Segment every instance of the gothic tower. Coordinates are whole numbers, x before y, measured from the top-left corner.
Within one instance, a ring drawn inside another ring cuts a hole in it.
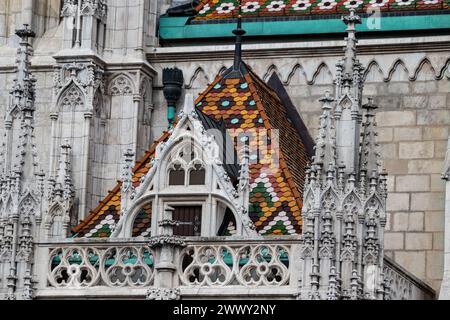
[[[76,195],[75,206],[78,213],[78,219],[83,219],[120,176],[121,158],[124,151],[130,149],[137,157],[141,156],[151,143],[151,129],[153,106],[153,79],[156,73],[146,60],[146,49],[155,45],[156,14],[159,2],[139,0],[132,6],[124,6],[121,1],[89,0],[65,0],[61,12],[64,27],[63,36],[63,49],[54,57],[56,61],[53,99],[51,160],[49,166],[50,174],[55,175],[57,168],[58,147],[67,139],[73,148],[72,154],[77,156],[77,161],[74,161],[72,170]]]
[[[320,128],[316,146],[315,156],[308,173],[304,195],[302,247],[301,252],[303,271],[301,299],[328,299],[332,300],[345,299],[357,300],[362,299],[387,299],[388,284],[384,282],[383,270],[384,248],[383,250],[384,229],[386,222],[386,199],[387,195],[386,174],[381,170],[377,151],[375,115],[373,111],[377,108],[370,99],[367,105],[362,106],[362,93],[363,83],[361,75],[363,68],[356,58],[355,24],[360,23],[360,19],[353,10],[342,19],[348,26],[348,34],[345,58],[337,66],[336,95],[333,99],[329,93],[321,100],[323,113],[320,119]],[[366,119],[361,129],[362,109],[366,109]],[[360,130],[364,132],[360,142]]]
[[[6,113],[4,142],[2,146],[2,162],[0,186],[1,191],[0,206],[0,294],[10,300],[32,298],[33,241],[38,235],[38,226],[42,219],[42,206],[44,191],[44,173],[39,168],[34,134],[35,92],[35,81],[30,72],[30,58],[32,54],[32,48],[28,40],[36,35],[25,25],[23,29],[17,30],[16,34],[20,39],[19,48],[17,54],[17,69],[13,87],[10,93],[10,103]]]

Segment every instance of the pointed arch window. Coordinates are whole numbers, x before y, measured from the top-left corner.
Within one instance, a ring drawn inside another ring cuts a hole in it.
[[[198,163],[194,165],[193,166],[189,172],[189,185],[195,186],[196,185],[205,185],[206,177],[206,173],[205,169],[202,164]]]
[[[168,186],[202,186],[206,184],[206,170],[205,165],[201,159],[199,152],[194,146],[193,143],[186,143],[176,150],[170,160],[171,164],[169,165],[168,176]]]
[[[181,164],[175,164],[169,171],[169,186],[184,186],[185,184],[185,171]]]

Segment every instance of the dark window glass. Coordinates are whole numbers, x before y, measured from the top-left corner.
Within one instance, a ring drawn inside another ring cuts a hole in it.
[[[204,185],[205,183],[206,174],[205,169],[203,169],[201,165],[196,165],[195,168],[190,171],[189,184],[192,185]]]
[[[180,165],[176,165],[174,169],[170,170],[169,175],[169,185],[172,186],[176,186],[185,185],[185,172]]]

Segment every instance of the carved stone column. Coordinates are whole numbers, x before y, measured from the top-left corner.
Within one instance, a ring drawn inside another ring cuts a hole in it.
[[[90,139],[91,133],[91,123],[93,116],[92,112],[88,112],[83,116],[85,117],[84,132],[84,139],[83,144],[84,152],[83,157],[84,161],[82,171],[82,177],[83,175],[81,198],[79,208],[79,217],[84,218],[86,214],[87,210],[88,185],[89,181],[88,173],[89,159]]]
[[[173,227],[179,225],[178,221],[173,220],[173,215],[174,209],[168,206],[167,206],[164,211],[162,219],[158,224],[159,225],[161,234],[151,239],[150,245],[155,248],[156,253],[155,266],[155,289],[150,289],[147,298],[149,300],[178,300],[180,297],[180,291],[174,287],[177,285],[177,278],[176,255],[180,247],[184,247],[185,245],[183,238],[173,235]]]
[[[50,115],[51,123],[51,140],[50,155],[49,172],[51,176],[55,169],[55,156],[56,158],[55,152],[55,148],[57,141],[56,130],[57,122],[59,117],[57,113],[53,113]]]
[[[140,94],[137,94],[133,95],[133,121],[132,146],[132,150],[134,150],[135,154],[137,154],[138,148],[138,140],[139,118],[139,113],[141,100],[143,100],[143,98]],[[145,115],[145,110],[144,113]]]

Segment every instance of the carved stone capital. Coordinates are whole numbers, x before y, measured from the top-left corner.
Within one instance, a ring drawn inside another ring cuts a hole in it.
[[[163,235],[161,236],[157,236],[150,239],[150,241],[149,245],[152,247],[158,247],[167,245],[185,247],[186,245],[184,238],[177,236],[169,236]]]

